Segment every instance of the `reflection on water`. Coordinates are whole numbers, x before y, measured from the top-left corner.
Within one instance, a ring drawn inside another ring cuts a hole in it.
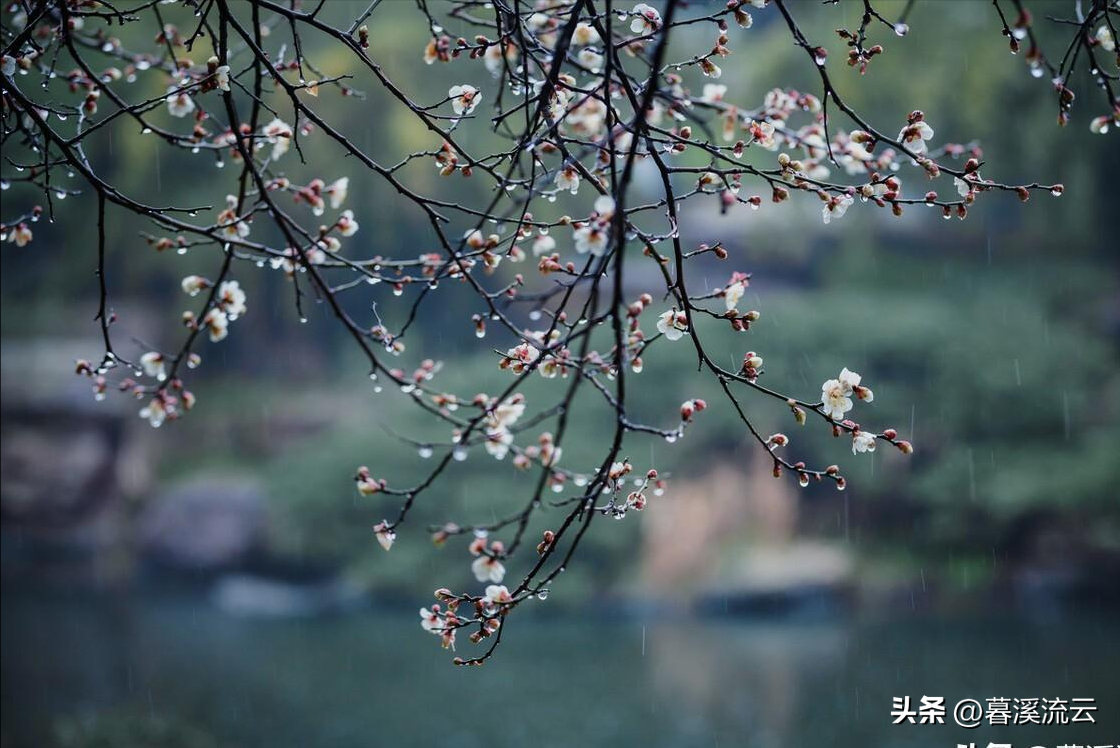
[[[959,742],[1013,742],[1016,746],[1119,742],[1116,632],[1109,613],[1095,613],[1042,623],[1022,619],[793,622],[610,621],[572,617],[511,625],[499,658],[482,668],[457,669],[410,613],[369,611],[332,618],[279,621],[239,620],[216,611],[203,598],[47,599],[4,593],[2,621],[3,746],[89,745],[91,734],[111,735],[104,744],[128,748],[129,735],[145,735],[133,745],[248,746],[427,746],[447,739],[464,746],[809,746],[954,746]],[[943,695],[950,704],[964,697],[1095,697],[1100,708],[1097,725],[962,729],[950,726],[891,726],[891,696]]]

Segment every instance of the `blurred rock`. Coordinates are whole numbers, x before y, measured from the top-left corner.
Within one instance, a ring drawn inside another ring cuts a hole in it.
[[[138,524],[141,550],[144,555],[166,566],[187,571],[214,571],[235,566],[263,545],[266,520],[264,492],[256,482],[238,478],[207,477],[194,480],[171,487],[148,504],[141,513]]]

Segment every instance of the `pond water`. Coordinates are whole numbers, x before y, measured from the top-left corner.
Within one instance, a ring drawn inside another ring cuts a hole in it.
[[[427,746],[446,741],[459,746],[834,746],[949,747],[994,741],[1017,745],[1120,744],[1117,627],[1107,611],[1038,621],[1019,616],[976,618],[914,618],[871,622],[842,619],[817,622],[605,619],[568,613],[511,623],[497,658],[482,668],[456,668],[412,612],[398,609],[298,620],[257,620],[228,617],[200,596],[105,598],[45,596],[4,592],[2,611],[2,746],[154,746]],[[891,725],[891,698],[909,695],[915,703],[924,695],[944,696],[950,707],[963,698],[1022,697],[1095,697],[1097,724],[990,727],[968,730],[952,725]]]

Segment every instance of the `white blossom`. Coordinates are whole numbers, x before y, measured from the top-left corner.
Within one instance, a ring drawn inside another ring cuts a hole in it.
[[[505,566],[497,559],[487,555],[481,555],[473,561],[471,567],[472,571],[479,582],[491,582],[497,584],[503,580],[505,573]]]
[[[349,181],[348,177],[341,177],[324,189],[324,192],[330,196],[330,204],[332,209],[338,209],[345,201],[348,195],[348,191]]]
[[[679,340],[688,330],[687,318],[685,314],[674,309],[670,309],[660,315],[657,322],[657,330],[664,335],[668,340],[673,341]]]
[[[342,212],[338,220],[339,232],[343,237],[349,237],[355,234],[359,229],[359,224],[354,220],[352,211],[348,209]]]
[[[585,46],[598,44],[601,40],[599,33],[592,25],[586,22],[580,22],[575,29],[572,39],[572,43],[579,46]]]
[[[722,101],[727,90],[727,86],[722,84],[707,83],[703,85],[701,100],[706,103],[713,103]]]
[[[156,428],[160,427],[168,415],[167,409],[163,401],[162,397],[157,396],[150,401],[148,405],[143,408],[139,411],[139,416],[147,420],[152,427]]]
[[[497,460],[501,460],[506,456],[513,441],[513,435],[506,427],[487,429],[484,445],[487,452]]]
[[[573,238],[576,251],[581,254],[589,253],[594,256],[602,256],[607,247],[609,239],[608,232],[595,223],[589,223],[573,231]]]
[[[660,14],[656,9],[647,4],[639,3],[633,9],[632,13],[638,15],[631,21],[631,32],[637,34],[648,34],[656,31],[660,28],[662,21]]]
[[[191,97],[185,92],[178,90],[182,87],[178,84],[174,84],[168,88],[168,93],[171,94],[167,99],[168,110],[171,116],[178,118],[184,117],[192,113],[196,107]]]
[[[580,176],[578,170],[571,166],[566,166],[557,172],[554,179],[557,188],[561,190],[567,190],[574,195],[578,193],[580,182]]]
[[[825,225],[829,224],[833,218],[840,218],[844,216],[850,206],[854,203],[854,199],[849,195],[845,194],[831,199],[826,203],[822,209],[822,218]]]
[[[246,303],[246,295],[236,280],[229,280],[221,283],[218,290],[217,303],[231,320],[243,315],[247,310]]]
[[[1111,29],[1106,25],[1102,25],[1097,30],[1095,36],[1096,40],[1105,51],[1112,52],[1116,50],[1116,44]]]
[[[196,296],[205,288],[210,284],[204,277],[197,275],[190,275],[183,278],[181,282],[182,290],[190,296]]]
[[[734,310],[743,295],[746,287],[744,283],[740,281],[736,281],[728,286],[725,290],[724,295],[725,306],[728,311]]]
[[[217,67],[214,73],[215,81],[218,89],[226,92],[230,91],[230,67],[227,65],[222,65]]]
[[[513,598],[505,585],[488,585],[485,590],[484,600],[487,604],[492,606],[512,602]]]
[[[388,522],[384,520],[373,527],[375,537],[378,542],[385,551],[389,551],[394,543],[396,536],[395,532],[389,528]]]
[[[7,237],[7,241],[15,244],[19,247],[24,247],[32,240],[33,236],[32,232],[28,226],[24,223],[20,223],[11,230]]]
[[[903,128],[899,133],[898,140],[908,147],[914,154],[922,154],[927,152],[927,146],[926,142],[933,138],[934,132],[930,126],[922,119]]]
[[[147,352],[140,357],[140,363],[145,373],[149,376],[154,377],[161,381],[166,378],[165,357],[160,352]]]
[[[874,452],[876,447],[876,439],[875,435],[868,432],[858,431],[853,434],[852,443],[852,454],[870,452]]]
[[[851,397],[854,393],[859,399],[870,403],[873,399],[873,392],[868,388],[861,385],[861,376],[844,367],[837,379],[828,380],[822,386],[822,398],[825,414],[834,420],[842,420],[847,411],[851,410],[853,406]]]
[[[227,337],[229,320],[226,314],[219,307],[212,307],[203,320],[208,331],[211,342],[219,342]]]
[[[466,84],[462,84],[451,87],[448,92],[448,95],[451,100],[453,110],[457,116],[467,115],[471,114],[481,99],[481,94],[476,87]]]
[[[271,158],[275,160],[281,157],[288,151],[294,134],[291,126],[278,118],[274,118],[271,122],[266,125],[263,131],[268,143],[272,144]]]
[[[555,249],[556,245],[555,239],[549,235],[540,235],[533,241],[532,250],[534,256],[539,256],[550,252]]]

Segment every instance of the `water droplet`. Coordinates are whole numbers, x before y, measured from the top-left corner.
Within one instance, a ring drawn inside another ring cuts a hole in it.
[[[431,446],[427,445],[421,445],[418,449],[418,455],[423,459],[429,459],[433,454],[433,450]]]
[[[456,447],[453,451],[452,455],[454,460],[461,462],[466,460],[468,456],[468,450],[464,447]]]

